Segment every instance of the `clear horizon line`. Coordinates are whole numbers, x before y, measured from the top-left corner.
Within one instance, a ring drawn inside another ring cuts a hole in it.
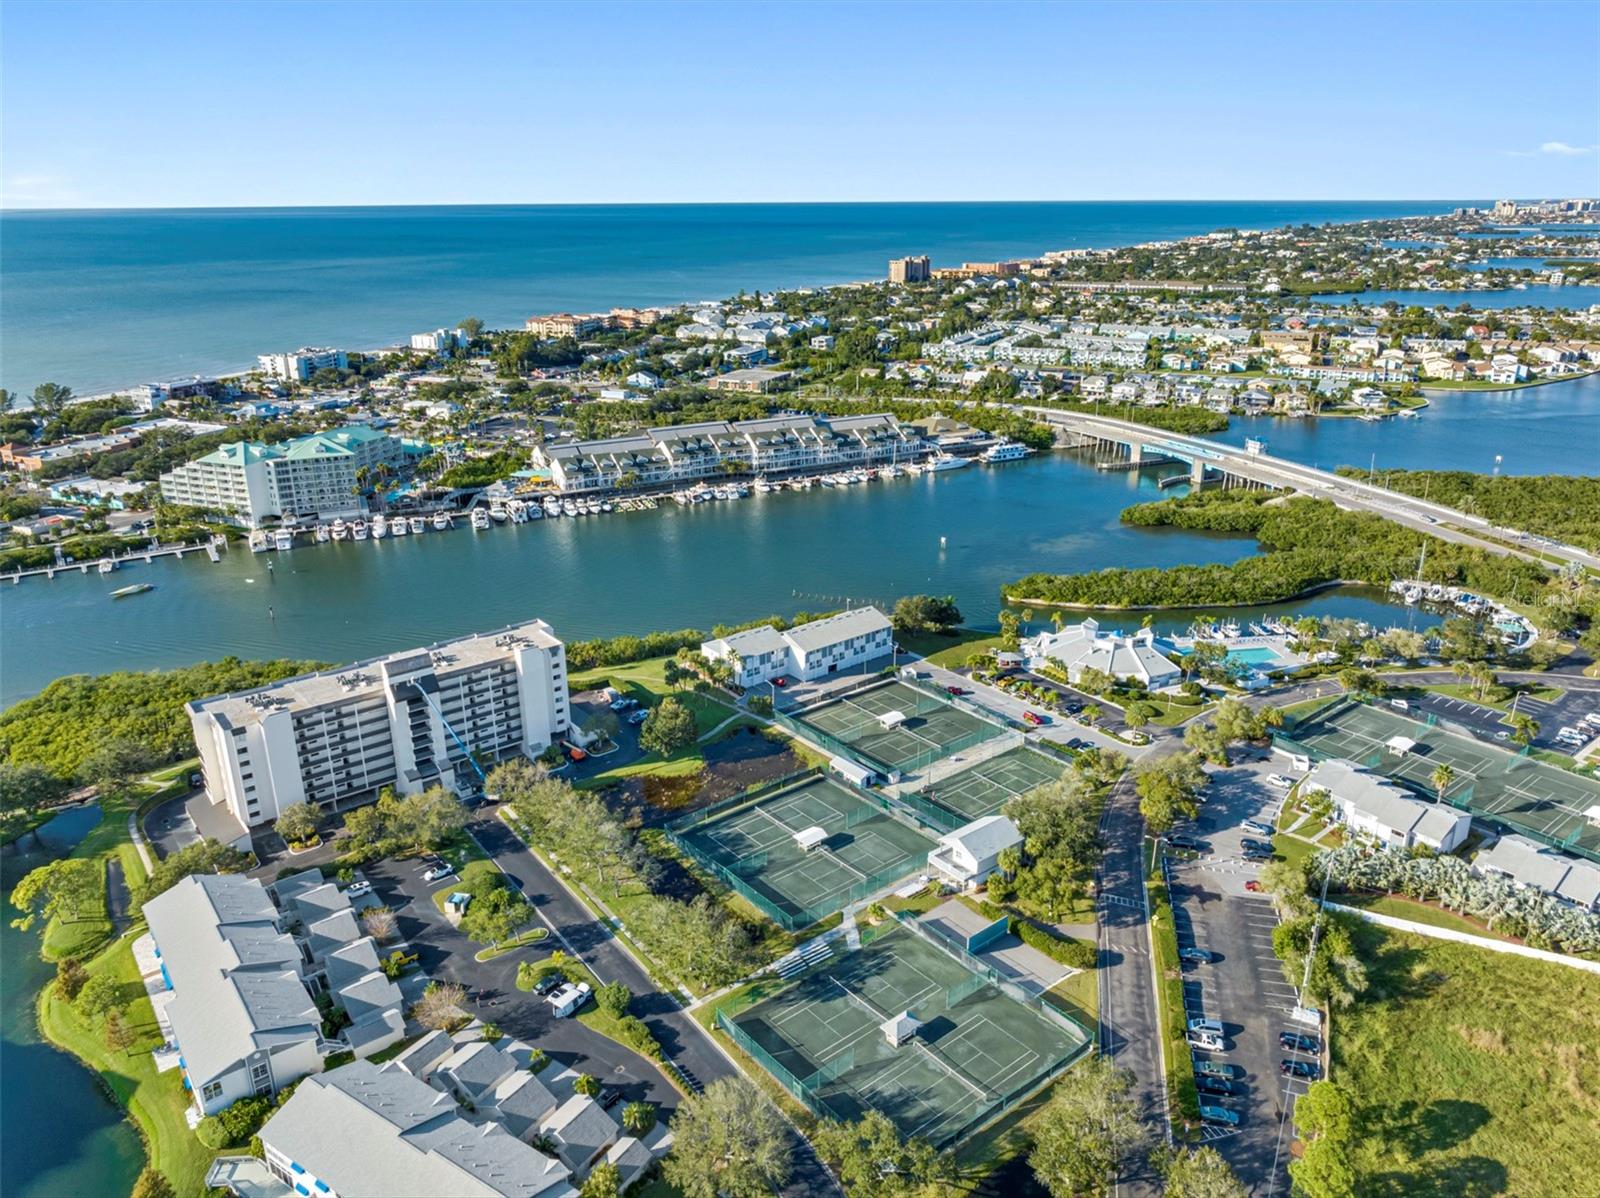
[[[1473,204],[1491,202],[1481,198],[1443,197],[1275,197],[1253,198],[1227,197],[1189,197],[1181,198],[1021,199],[921,199],[683,200],[529,201],[466,201],[371,203],[299,203],[31,206],[0,205],[0,216],[17,213],[111,213],[191,211],[250,211],[273,210],[447,208],[575,208],[724,206],[757,207],[801,206],[934,205],[1201,204],[1345,204],[1408,203]],[[1503,197],[1524,201],[1533,197]],[[1591,197],[1562,196],[1565,200]]]

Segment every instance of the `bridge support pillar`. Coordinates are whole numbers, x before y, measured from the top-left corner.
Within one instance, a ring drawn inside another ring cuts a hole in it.
[[[1129,461],[1133,463],[1141,463],[1143,459],[1144,445],[1140,442],[1134,441],[1129,444]]]
[[[1198,489],[1205,482],[1205,464],[1203,459],[1197,457],[1191,465],[1191,485]]]

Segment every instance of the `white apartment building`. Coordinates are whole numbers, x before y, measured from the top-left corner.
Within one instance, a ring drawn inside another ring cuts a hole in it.
[[[307,381],[319,370],[326,368],[343,370],[348,368],[348,357],[345,351],[331,348],[304,347],[298,350],[257,356],[259,369],[269,377],[293,381]]]
[[[441,328],[430,332],[411,334],[410,341],[410,349],[431,353],[446,353],[465,345],[470,340],[462,328],[450,329]]]
[[[922,444],[890,415],[835,417],[786,415],[739,422],[710,422],[651,429],[620,437],[535,447],[534,463],[551,471],[553,481],[562,493],[669,485],[723,475],[730,465],[740,473],[778,473],[808,469],[831,469],[913,459],[924,452]]]
[[[364,509],[364,500],[358,492],[358,471],[373,471],[381,465],[397,468],[404,462],[404,448],[400,440],[365,425],[351,425],[274,444],[235,441],[160,476],[161,494],[168,502],[228,512],[253,528],[267,520],[289,515],[314,519],[359,515]]]
[[[1406,849],[1420,844],[1440,853],[1450,852],[1465,840],[1472,824],[1469,814],[1440,803],[1427,802],[1345,760],[1332,759],[1319,762],[1302,782],[1302,790],[1327,792],[1332,801],[1336,818],[1353,831],[1373,837],[1384,844]]]
[[[533,758],[563,736],[570,724],[565,648],[545,622],[533,620],[496,632],[474,635],[277,683],[264,688],[192,701],[187,707],[209,798],[247,828],[274,822],[285,808],[306,801],[336,811],[370,801],[386,786],[408,795],[438,784],[458,792],[474,790],[480,778],[469,754],[493,761],[519,753]]]
[[[891,624],[877,608],[868,606],[839,613],[780,632],[769,624],[701,643],[701,652],[711,661],[727,661],[734,666],[736,684],[746,688],[785,675],[805,682],[847,670],[890,653],[894,642]]]

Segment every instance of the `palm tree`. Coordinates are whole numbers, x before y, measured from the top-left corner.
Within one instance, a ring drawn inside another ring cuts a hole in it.
[[[1433,770],[1430,776],[1430,780],[1435,790],[1437,798],[1442,802],[1446,792],[1455,779],[1455,770],[1449,763],[1440,763]]]

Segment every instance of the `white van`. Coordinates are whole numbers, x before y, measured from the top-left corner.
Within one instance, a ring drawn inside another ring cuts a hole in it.
[[[1195,1018],[1188,1021],[1187,1028],[1190,1033],[1199,1033],[1208,1034],[1219,1037],[1223,1035],[1224,1029],[1220,1021],[1213,1019]]]

